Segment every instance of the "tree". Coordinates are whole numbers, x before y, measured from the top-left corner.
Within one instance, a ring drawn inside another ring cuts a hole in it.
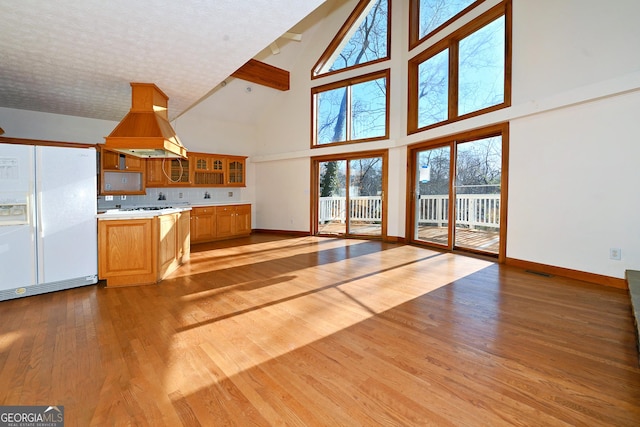
[[[358,192],[357,196],[378,196],[381,190],[382,176],[382,159],[379,157],[375,157],[371,158],[363,158],[350,161],[350,188],[357,188]]]
[[[330,197],[338,194],[339,183],[338,174],[338,162],[334,161],[327,162],[321,162],[320,181],[320,197]]]

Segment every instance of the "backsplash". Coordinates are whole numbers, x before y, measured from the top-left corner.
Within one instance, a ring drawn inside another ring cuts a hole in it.
[[[98,200],[97,205],[99,210],[145,206],[170,206],[193,205],[234,203],[242,202],[242,189],[233,187],[220,188],[216,187],[208,188],[204,187],[192,188],[185,188],[177,187],[175,188],[146,188],[146,195],[127,195],[123,201],[122,196],[114,195],[113,200],[107,201],[104,196],[98,196]]]

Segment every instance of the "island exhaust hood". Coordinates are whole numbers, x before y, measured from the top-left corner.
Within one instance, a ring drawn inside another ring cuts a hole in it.
[[[155,84],[147,83],[130,83],[132,88],[132,105],[130,111],[121,121],[105,140],[105,148],[138,157],[147,158],[186,158],[187,151],[180,141],[168,120],[168,98]]]

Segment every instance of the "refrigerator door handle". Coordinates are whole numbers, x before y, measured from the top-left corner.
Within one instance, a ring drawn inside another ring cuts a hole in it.
[[[45,262],[44,251],[44,241],[45,233],[42,212],[43,201],[42,199],[43,195],[41,189],[43,184],[39,181],[36,181],[36,186],[35,191],[36,196],[35,207],[35,225],[36,229],[35,242],[37,256],[39,260],[37,270],[38,283],[44,283],[44,274],[45,270],[44,266]],[[38,156],[37,160],[40,164],[39,152],[37,152]]]

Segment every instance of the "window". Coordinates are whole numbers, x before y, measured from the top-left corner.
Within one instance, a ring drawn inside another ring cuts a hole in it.
[[[329,84],[312,89],[313,129],[314,127],[312,147],[342,143],[367,141],[388,138],[389,70],[384,70],[355,78]]]
[[[449,60],[449,49],[444,49],[418,65],[418,73],[420,77],[420,81],[418,99],[418,127],[423,127],[444,121],[448,118],[448,102],[449,70],[448,66]]]
[[[411,133],[509,106],[510,98],[510,1],[506,1],[493,8],[472,22],[426,50],[409,61],[409,99],[408,132]]]
[[[437,31],[475,7],[485,0],[411,0],[410,5],[410,48],[413,48],[433,34]]]
[[[389,58],[390,32],[390,25],[389,14],[390,0],[361,0],[314,67],[312,71],[312,78],[385,60]]]
[[[502,103],[504,99],[505,39],[505,17],[503,16],[494,21],[461,40],[459,44],[458,87],[458,114],[462,115],[488,107]]]

